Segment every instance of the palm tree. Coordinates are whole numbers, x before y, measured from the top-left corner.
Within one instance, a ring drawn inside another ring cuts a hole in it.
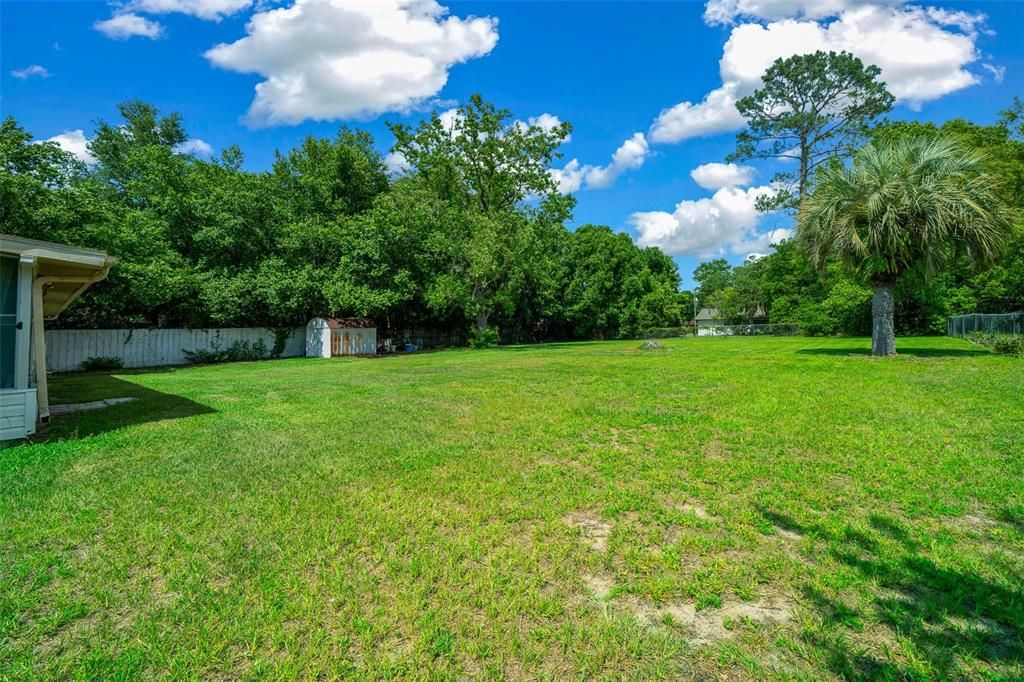
[[[977,263],[987,262],[997,255],[1010,229],[1010,211],[1000,195],[999,182],[985,170],[986,157],[949,138],[908,138],[887,146],[871,142],[857,153],[850,167],[837,162],[818,171],[815,190],[801,208],[798,221],[798,235],[808,248],[813,260],[821,267],[830,257],[837,257],[861,271],[874,288],[872,355],[894,355],[895,350],[893,286],[902,273],[923,265],[927,277],[957,252],[962,252]]]

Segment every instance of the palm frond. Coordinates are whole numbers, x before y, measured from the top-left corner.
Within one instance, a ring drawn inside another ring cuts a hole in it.
[[[978,262],[986,262],[997,256],[1012,226],[1011,213],[1000,196],[998,179],[987,171],[988,156],[965,147],[956,138],[908,138],[889,145],[871,143],[860,150],[849,167],[836,164],[822,167],[816,175],[816,189],[801,208],[797,234],[819,266],[835,255],[857,267],[867,267],[869,276],[892,278],[921,262],[931,274],[959,249]]]

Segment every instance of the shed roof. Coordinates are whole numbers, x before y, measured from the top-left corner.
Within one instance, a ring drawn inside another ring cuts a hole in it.
[[[328,327],[332,329],[359,328],[374,328],[376,325],[372,319],[351,317],[347,318],[324,317],[320,319],[324,319]]]

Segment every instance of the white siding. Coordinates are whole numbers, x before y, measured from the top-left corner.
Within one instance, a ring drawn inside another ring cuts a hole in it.
[[[226,328],[220,329],[78,330],[49,330],[45,332],[47,370],[51,372],[79,371],[83,361],[91,357],[119,357],[126,368],[148,367],[186,364],[185,351],[206,350],[213,348],[227,349],[236,341],[256,342],[262,339],[269,353],[274,347],[275,336],[272,330],[260,328]],[[305,355],[305,329],[298,328],[291,330],[281,357],[299,357]]]
[[[23,438],[35,432],[36,414],[36,389],[5,389],[0,392],[0,440],[18,439]]]

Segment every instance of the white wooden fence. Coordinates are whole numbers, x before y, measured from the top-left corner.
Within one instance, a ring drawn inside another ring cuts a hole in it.
[[[118,357],[125,368],[134,368],[186,364],[185,351],[218,349],[225,350],[238,340],[253,344],[262,339],[269,353],[274,347],[275,335],[273,330],[261,328],[224,328],[220,329],[146,329],[124,330],[49,330],[45,332],[47,370],[51,372],[66,372],[80,370],[83,361],[91,357]],[[281,357],[305,356],[305,328],[290,329]]]

